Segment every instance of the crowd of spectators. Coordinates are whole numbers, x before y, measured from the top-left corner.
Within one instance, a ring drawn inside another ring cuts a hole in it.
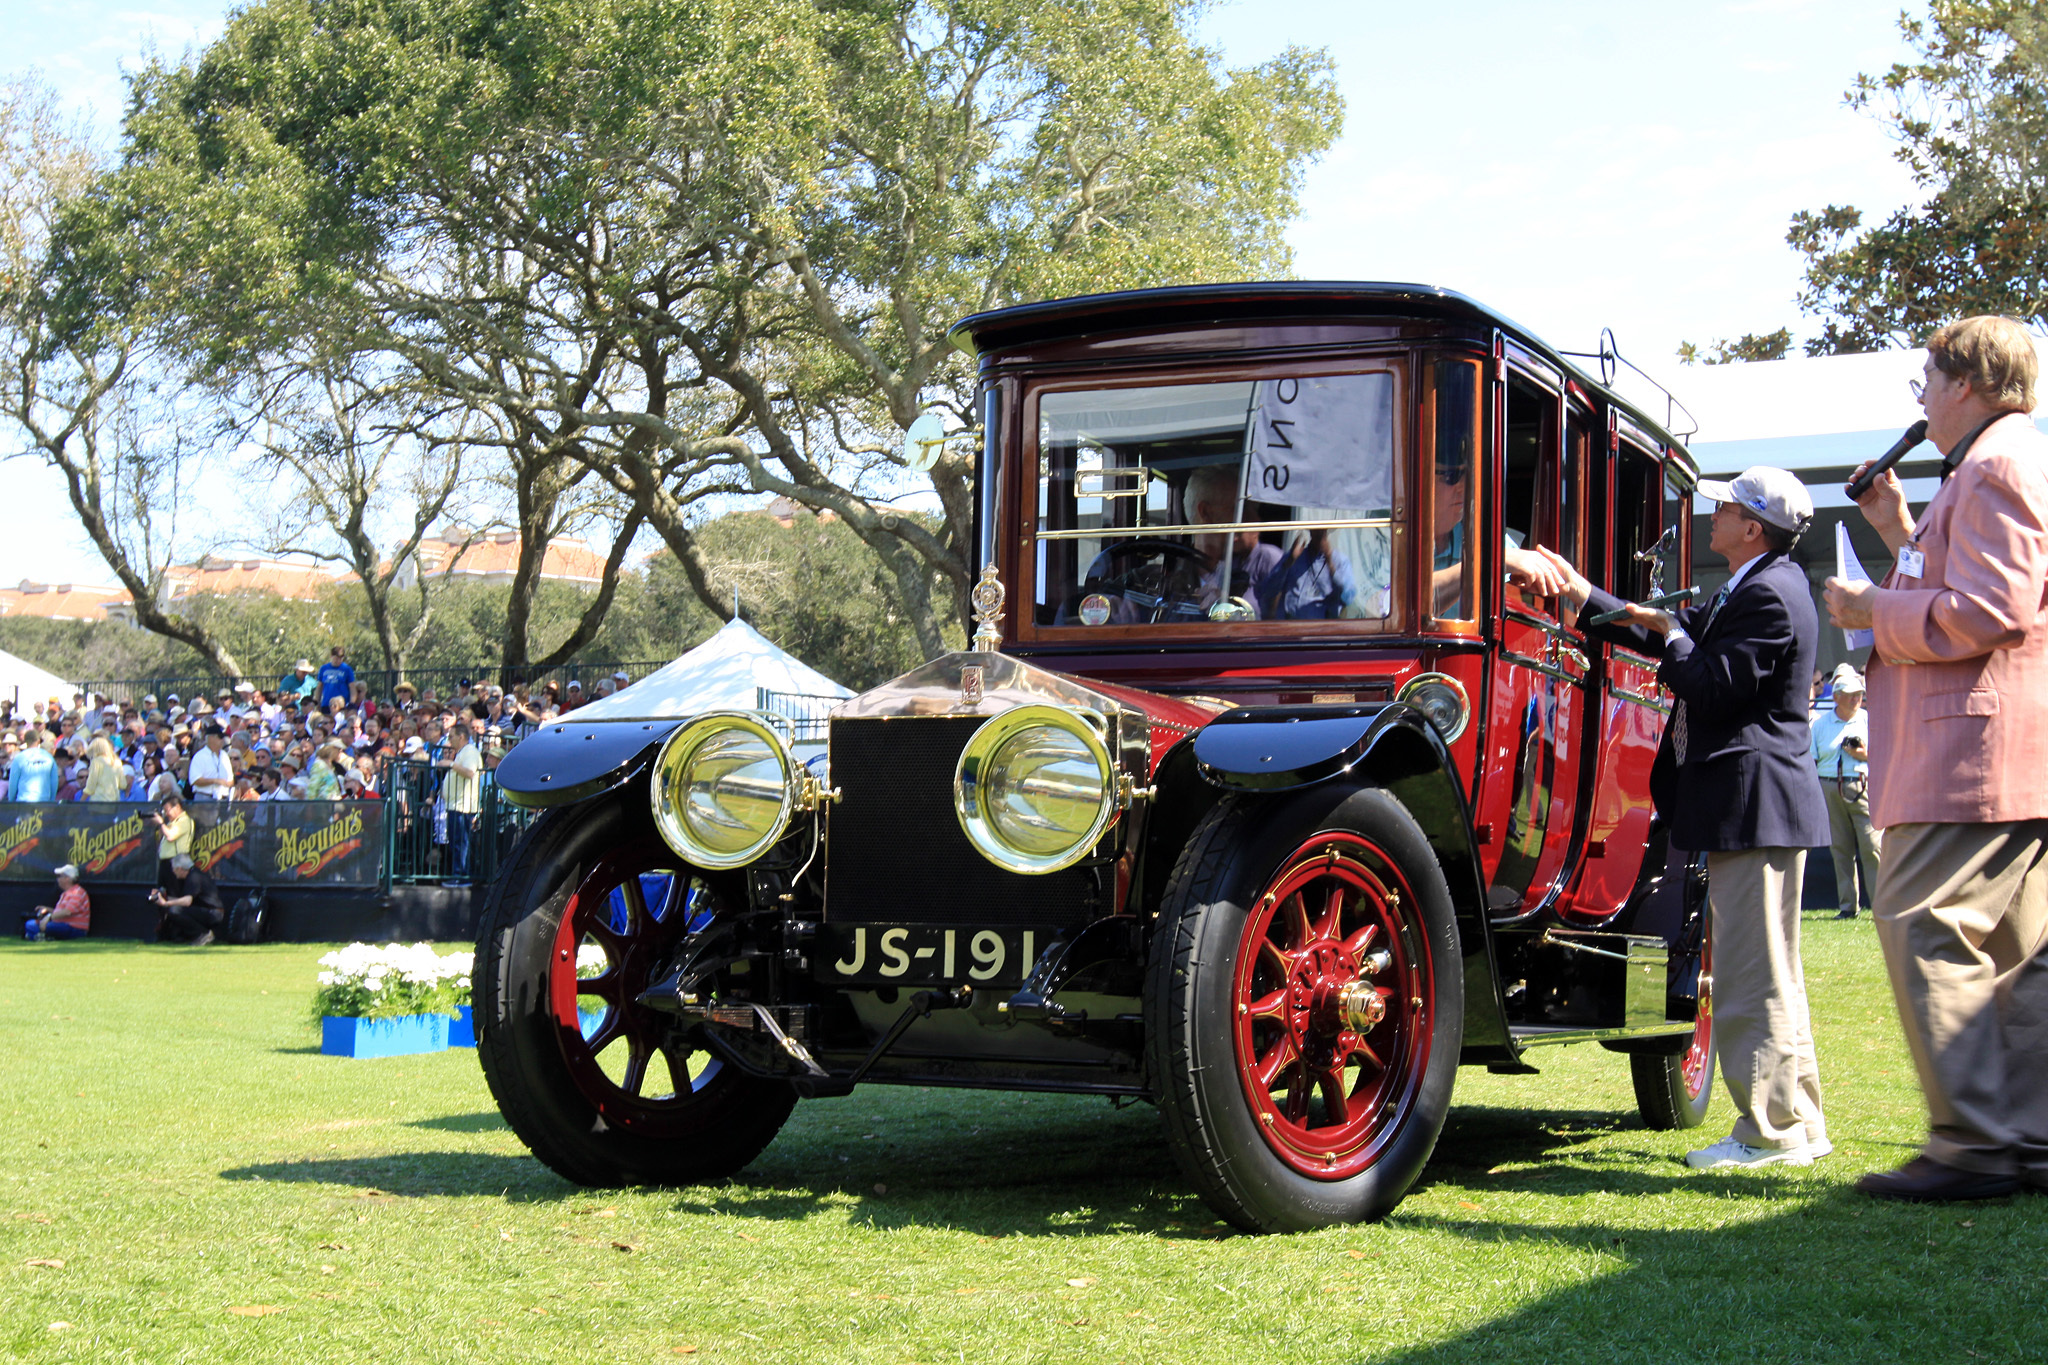
[[[581,681],[506,688],[463,680],[445,698],[401,680],[387,697],[372,697],[337,646],[317,669],[304,658],[267,689],[247,680],[219,687],[212,696],[147,695],[125,704],[80,691],[24,707],[0,698],[0,802],[135,802],[155,805],[161,864],[157,898],[168,936],[208,942],[221,916],[209,878],[191,866],[189,805],[217,802],[390,800],[402,829],[431,827],[428,855],[446,886],[469,885],[474,825],[491,772],[508,748],[586,701]],[[39,910],[23,928],[29,937],[75,937],[84,934],[90,913],[74,867],[59,868],[59,903]],[[628,676],[617,672],[594,688],[591,701],[627,686]]]
[[[86,801],[159,801],[173,791],[190,801],[378,799],[388,759],[413,760],[448,772],[466,747],[477,749],[476,772],[489,771],[507,749],[542,725],[584,703],[582,684],[503,687],[463,681],[445,698],[400,681],[388,697],[372,698],[338,647],[317,670],[305,658],[267,689],[247,680],[219,687],[214,696],[147,695],[124,704],[81,692],[17,710],[13,701],[0,699],[0,799],[15,802]],[[595,689],[603,695],[626,684],[621,674]]]

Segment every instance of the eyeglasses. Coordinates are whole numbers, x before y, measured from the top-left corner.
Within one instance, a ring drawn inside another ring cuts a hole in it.
[[[1925,391],[1925,385],[1922,380],[1909,380],[1907,386],[1912,396],[1916,401],[1921,399]]]

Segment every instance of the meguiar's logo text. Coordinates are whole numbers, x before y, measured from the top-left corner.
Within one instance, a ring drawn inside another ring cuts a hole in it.
[[[33,812],[18,819],[0,829],[0,871],[4,871],[12,862],[37,847],[45,819],[41,812]]]
[[[280,874],[290,872],[301,878],[313,877],[332,862],[361,846],[364,823],[360,810],[352,810],[345,815],[311,831],[290,827],[280,827],[277,831],[278,845],[274,868]]]
[[[194,836],[191,853],[195,865],[209,872],[245,845],[248,827],[248,815],[238,812],[223,817],[210,829],[200,831]]]
[[[139,812],[99,829],[71,827],[69,861],[77,865],[83,874],[104,872],[116,860],[139,847],[143,841],[144,823],[143,817]]]

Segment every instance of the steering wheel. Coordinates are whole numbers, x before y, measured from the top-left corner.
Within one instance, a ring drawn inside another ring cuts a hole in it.
[[[1159,537],[1139,537],[1104,548],[1096,558],[1096,564],[1141,556],[1160,556],[1160,562],[1136,562],[1116,573],[1088,578],[1060,612],[1062,619],[1072,620],[1082,599],[1094,592],[1123,598],[1148,624],[1175,618],[1201,619],[1202,581],[1211,569],[1207,557],[1190,547]]]

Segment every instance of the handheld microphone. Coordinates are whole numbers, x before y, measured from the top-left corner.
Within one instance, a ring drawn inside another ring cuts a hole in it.
[[[1899,439],[1889,450],[1846,486],[1845,491],[1852,502],[1857,502],[1870,488],[1877,478],[1897,463],[1908,453],[1926,439],[1927,422],[1923,419],[1914,423],[1904,431]]]

